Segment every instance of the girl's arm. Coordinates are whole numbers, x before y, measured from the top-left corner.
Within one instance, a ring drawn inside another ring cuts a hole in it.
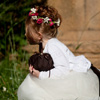
[[[35,76],[35,77],[39,78],[39,76],[40,72],[38,70],[34,69],[34,66],[30,65],[29,68],[29,72]]]
[[[64,54],[61,49],[62,49],[64,48],[60,48],[53,44],[51,46],[49,43],[47,50],[48,48],[48,52],[51,56],[54,62],[54,67],[56,67],[48,71],[43,71],[39,73],[39,78],[42,79],[49,78],[49,73],[50,75],[50,77],[58,77],[65,74],[69,71],[69,63],[68,58],[67,60]]]

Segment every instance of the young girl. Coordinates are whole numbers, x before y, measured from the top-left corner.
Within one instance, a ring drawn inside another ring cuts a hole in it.
[[[85,100],[94,99],[94,98],[98,100],[99,94],[99,81],[97,75],[90,69],[91,67],[91,62],[82,55],[80,56],[74,56],[74,55],[64,44],[59,41],[56,37],[58,33],[58,29],[62,22],[61,17],[57,10],[55,8],[48,6],[34,6],[30,11],[28,16],[26,20],[25,26],[26,30],[26,34],[25,34],[30,44],[38,44],[42,43],[43,53],[49,53],[51,56],[53,60],[54,64],[54,68],[48,71],[42,71],[40,72],[33,67],[35,66],[30,65],[29,70],[32,74],[28,74],[24,81],[23,82],[20,86],[18,90],[18,100],[60,100],[69,99],[76,100],[81,99]]]

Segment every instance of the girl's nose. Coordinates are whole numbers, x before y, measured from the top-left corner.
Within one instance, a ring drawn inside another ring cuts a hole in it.
[[[26,32],[25,35],[26,37]]]

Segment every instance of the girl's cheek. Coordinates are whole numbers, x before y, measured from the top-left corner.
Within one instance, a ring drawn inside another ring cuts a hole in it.
[[[26,37],[26,32],[25,35]]]

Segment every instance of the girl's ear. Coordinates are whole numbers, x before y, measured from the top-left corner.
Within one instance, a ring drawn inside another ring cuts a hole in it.
[[[41,32],[38,32],[39,37],[42,38],[42,36],[43,36]]]
[[[38,32],[39,37],[42,41],[42,39],[43,36],[41,32]]]

